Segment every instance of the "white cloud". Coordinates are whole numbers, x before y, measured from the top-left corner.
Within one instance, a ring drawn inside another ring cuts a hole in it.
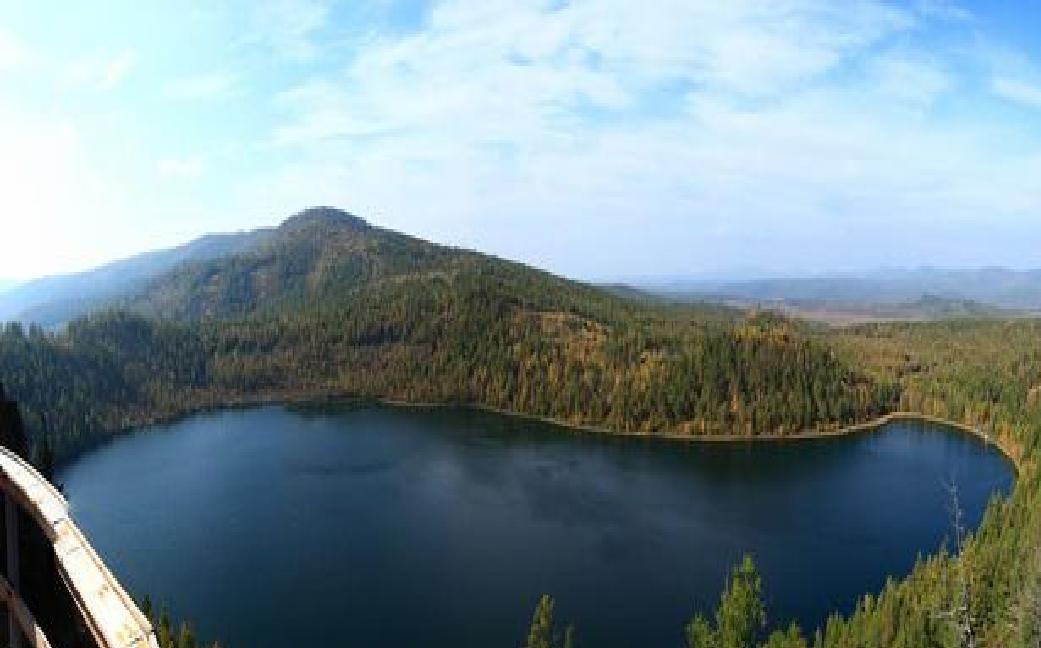
[[[992,81],[992,90],[998,97],[1034,108],[1041,109],[1041,85],[1034,84],[1018,79],[999,77]]]
[[[955,83],[950,72],[946,70],[942,64],[931,56],[913,52],[893,51],[879,56],[869,64],[869,83],[873,84],[876,90],[894,98],[915,103],[928,103],[952,89]]]
[[[284,56],[299,59],[311,58],[318,53],[318,47],[313,40],[315,34],[325,26],[331,11],[328,0],[264,0],[249,9],[247,30],[242,42],[250,44],[261,44]]]
[[[974,14],[953,0],[915,0],[914,5],[917,11],[924,16],[929,17],[935,17],[950,21],[954,21],[967,22],[975,19]]]
[[[25,64],[29,58],[28,52],[23,44],[18,41],[13,35],[0,29],[0,72],[2,72],[15,69]]]
[[[235,78],[231,75],[219,72],[204,74],[186,77],[174,80],[167,84],[165,90],[165,95],[171,98],[186,100],[211,99],[223,96],[231,92],[235,85]]]
[[[160,160],[157,164],[157,169],[160,175],[166,177],[186,179],[192,179],[201,177],[205,169],[205,161],[199,156],[191,156],[183,158],[168,158]]]
[[[796,236],[831,241],[834,250],[889,230],[916,234],[983,213],[1019,223],[1041,207],[1040,157],[996,150],[1009,133],[985,120],[930,120],[931,104],[957,86],[956,64],[914,43],[923,12],[908,13],[876,1],[838,3],[810,0],[640,3],[578,0],[555,9],[492,0],[438,3],[423,31],[401,37],[372,37],[338,75],[313,78],[279,95],[277,106],[287,116],[270,137],[274,144],[295,148],[299,159],[265,185],[263,205],[339,204],[378,214],[392,226],[581,274],[605,261],[573,254],[598,227],[627,232],[624,245],[663,250],[654,263],[679,263],[687,244],[668,232],[704,232],[705,243],[722,255],[738,239],[755,239],[764,253],[775,254]],[[534,251],[518,231],[548,231],[551,242]],[[649,268],[650,272],[682,271],[676,266]]]
[[[270,104],[222,102],[206,123],[176,131],[185,106],[168,102],[135,122],[116,92],[85,108],[70,131],[57,120],[15,119],[3,134],[16,140],[0,169],[16,178],[19,209],[54,228],[44,213],[118,213],[129,224],[141,213],[162,214],[134,227],[139,241],[210,229],[251,226],[259,215],[273,221],[308,204],[339,204],[387,225],[442,241],[472,246],[577,275],[601,274],[624,257],[624,272],[681,272],[731,256],[791,264],[812,250],[819,263],[845,267],[854,258],[901,253],[959,227],[981,236],[980,216],[1028,231],[1041,205],[1041,143],[1029,123],[997,123],[979,96],[981,86],[993,104],[999,96],[1032,106],[1041,102],[1030,62],[1018,52],[973,39],[977,24],[953,26],[937,39],[939,22],[973,19],[949,1],[817,0],[629,0],[437,1],[415,31],[376,31],[336,22],[355,7],[332,13],[326,1],[269,0],[260,5],[221,5],[206,24],[223,38],[194,63],[208,73],[158,82],[162,97],[188,101],[259,93],[277,85]],[[86,59],[68,69],[65,80],[83,87],[112,89],[135,72],[136,55],[125,53]],[[81,143],[82,129],[94,125],[97,150]],[[170,151],[205,151],[207,156],[163,157]],[[156,92],[154,85],[127,83],[128,91]],[[67,199],[44,189],[70,186]],[[164,60],[143,48],[140,60]],[[58,160],[50,170],[38,150]]]
[[[124,51],[115,55],[86,57],[76,60],[67,66],[63,75],[64,80],[70,85],[82,87],[89,87],[97,90],[106,91],[112,90],[120,84],[134,68],[137,62],[137,57],[134,52]]]
[[[625,112],[644,95],[677,84],[694,84],[707,90],[766,98],[816,80],[843,63],[846,58],[912,26],[914,17],[879,3],[863,1],[842,4],[809,0],[765,3],[753,0],[733,0],[727,3],[672,1],[661,4],[591,1],[570,3],[555,10],[501,0],[478,3],[457,1],[440,3],[433,12],[428,30],[405,38],[374,39],[364,44],[344,76],[312,80],[282,94],[281,101],[295,116],[277,130],[276,142],[367,135],[377,132],[434,129],[475,140],[522,139],[529,131],[556,131],[563,136],[575,126],[573,116],[585,109]]]

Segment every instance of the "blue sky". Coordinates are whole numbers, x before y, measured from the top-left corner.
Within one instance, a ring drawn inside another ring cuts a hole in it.
[[[1041,1],[716,0],[458,1],[435,2],[276,0],[269,2],[29,2],[0,4],[0,178],[5,242],[0,277],[22,278],[79,269],[148,249],[170,246],[204,233],[267,226],[310,204],[338,205],[383,226],[532,263],[575,278],[735,274],[795,274],[920,265],[1041,267],[1041,5]]]

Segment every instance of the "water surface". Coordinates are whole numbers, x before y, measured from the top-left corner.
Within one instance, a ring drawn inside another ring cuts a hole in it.
[[[479,648],[519,646],[538,594],[553,593],[559,614],[577,625],[580,645],[598,647],[681,646],[683,624],[695,607],[715,601],[728,566],[750,551],[763,571],[771,622],[795,618],[812,627],[832,609],[849,610],[859,594],[879,588],[887,574],[906,574],[920,552],[933,552],[949,533],[947,483],[956,483],[970,523],[977,525],[989,496],[1010,489],[1012,471],[1003,458],[974,438],[930,424],[898,422],[871,434],[800,442],[715,444],[601,438],[534,422],[471,410],[271,406],[203,414],[119,439],[73,462],[60,475],[76,519],[127,590],[166,602],[177,617],[193,618],[199,638],[219,638],[227,648],[260,648],[292,645]]]

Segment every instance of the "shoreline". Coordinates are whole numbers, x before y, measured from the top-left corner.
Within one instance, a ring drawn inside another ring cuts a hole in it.
[[[656,432],[639,432],[618,430],[589,424],[578,424],[554,418],[502,409],[478,403],[450,402],[420,402],[378,397],[361,397],[344,394],[267,393],[227,398],[221,401],[204,404],[185,411],[148,417],[122,426],[112,434],[80,448],[58,462],[59,469],[65,464],[73,462],[82,454],[117,437],[133,433],[146,427],[170,424],[194,415],[224,409],[235,409],[269,405],[374,404],[392,407],[437,409],[458,408],[485,412],[547,424],[578,433],[625,439],[661,440],[665,442],[704,443],[721,443],[792,442],[839,438],[856,434],[871,433],[887,424],[899,421],[912,421],[925,422],[952,428],[996,449],[1009,464],[1018,478],[1023,466],[1011,451],[973,426],[917,412],[899,411],[887,413],[870,420],[826,430],[806,430],[789,434],[772,433],[752,435],[726,434],[684,434],[666,431]]]
[[[900,421],[924,422],[952,428],[996,449],[1009,464],[1018,478],[1022,466],[1010,451],[981,432],[979,428],[930,415],[915,412],[897,411],[885,414],[868,421],[839,427],[833,430],[813,430],[784,435],[775,433],[754,435],[725,434],[721,435],[688,435],[671,432],[637,432],[614,430],[609,428],[585,424],[576,424],[548,417],[505,410],[480,404],[417,402],[380,398],[376,399],[355,399],[355,402],[372,402],[386,406],[410,408],[450,408],[455,407],[487,412],[549,424],[577,432],[619,438],[660,439],[672,442],[705,443],[765,442],[804,441],[839,438],[857,434],[871,433],[888,424]]]

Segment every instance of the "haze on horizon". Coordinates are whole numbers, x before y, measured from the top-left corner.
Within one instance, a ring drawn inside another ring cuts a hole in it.
[[[203,234],[268,226],[309,205],[333,204],[385,227],[534,264],[571,277],[590,278],[849,272],[888,266],[1041,268],[1041,42],[1035,38],[1041,14],[1038,3],[928,0],[769,0],[625,2],[621,0],[358,2],[242,0],[210,4],[112,2],[102,11],[93,3],[8,3],[0,7],[0,169],[5,256],[0,257],[0,279],[19,279],[78,270],[151,249],[174,246]]]

